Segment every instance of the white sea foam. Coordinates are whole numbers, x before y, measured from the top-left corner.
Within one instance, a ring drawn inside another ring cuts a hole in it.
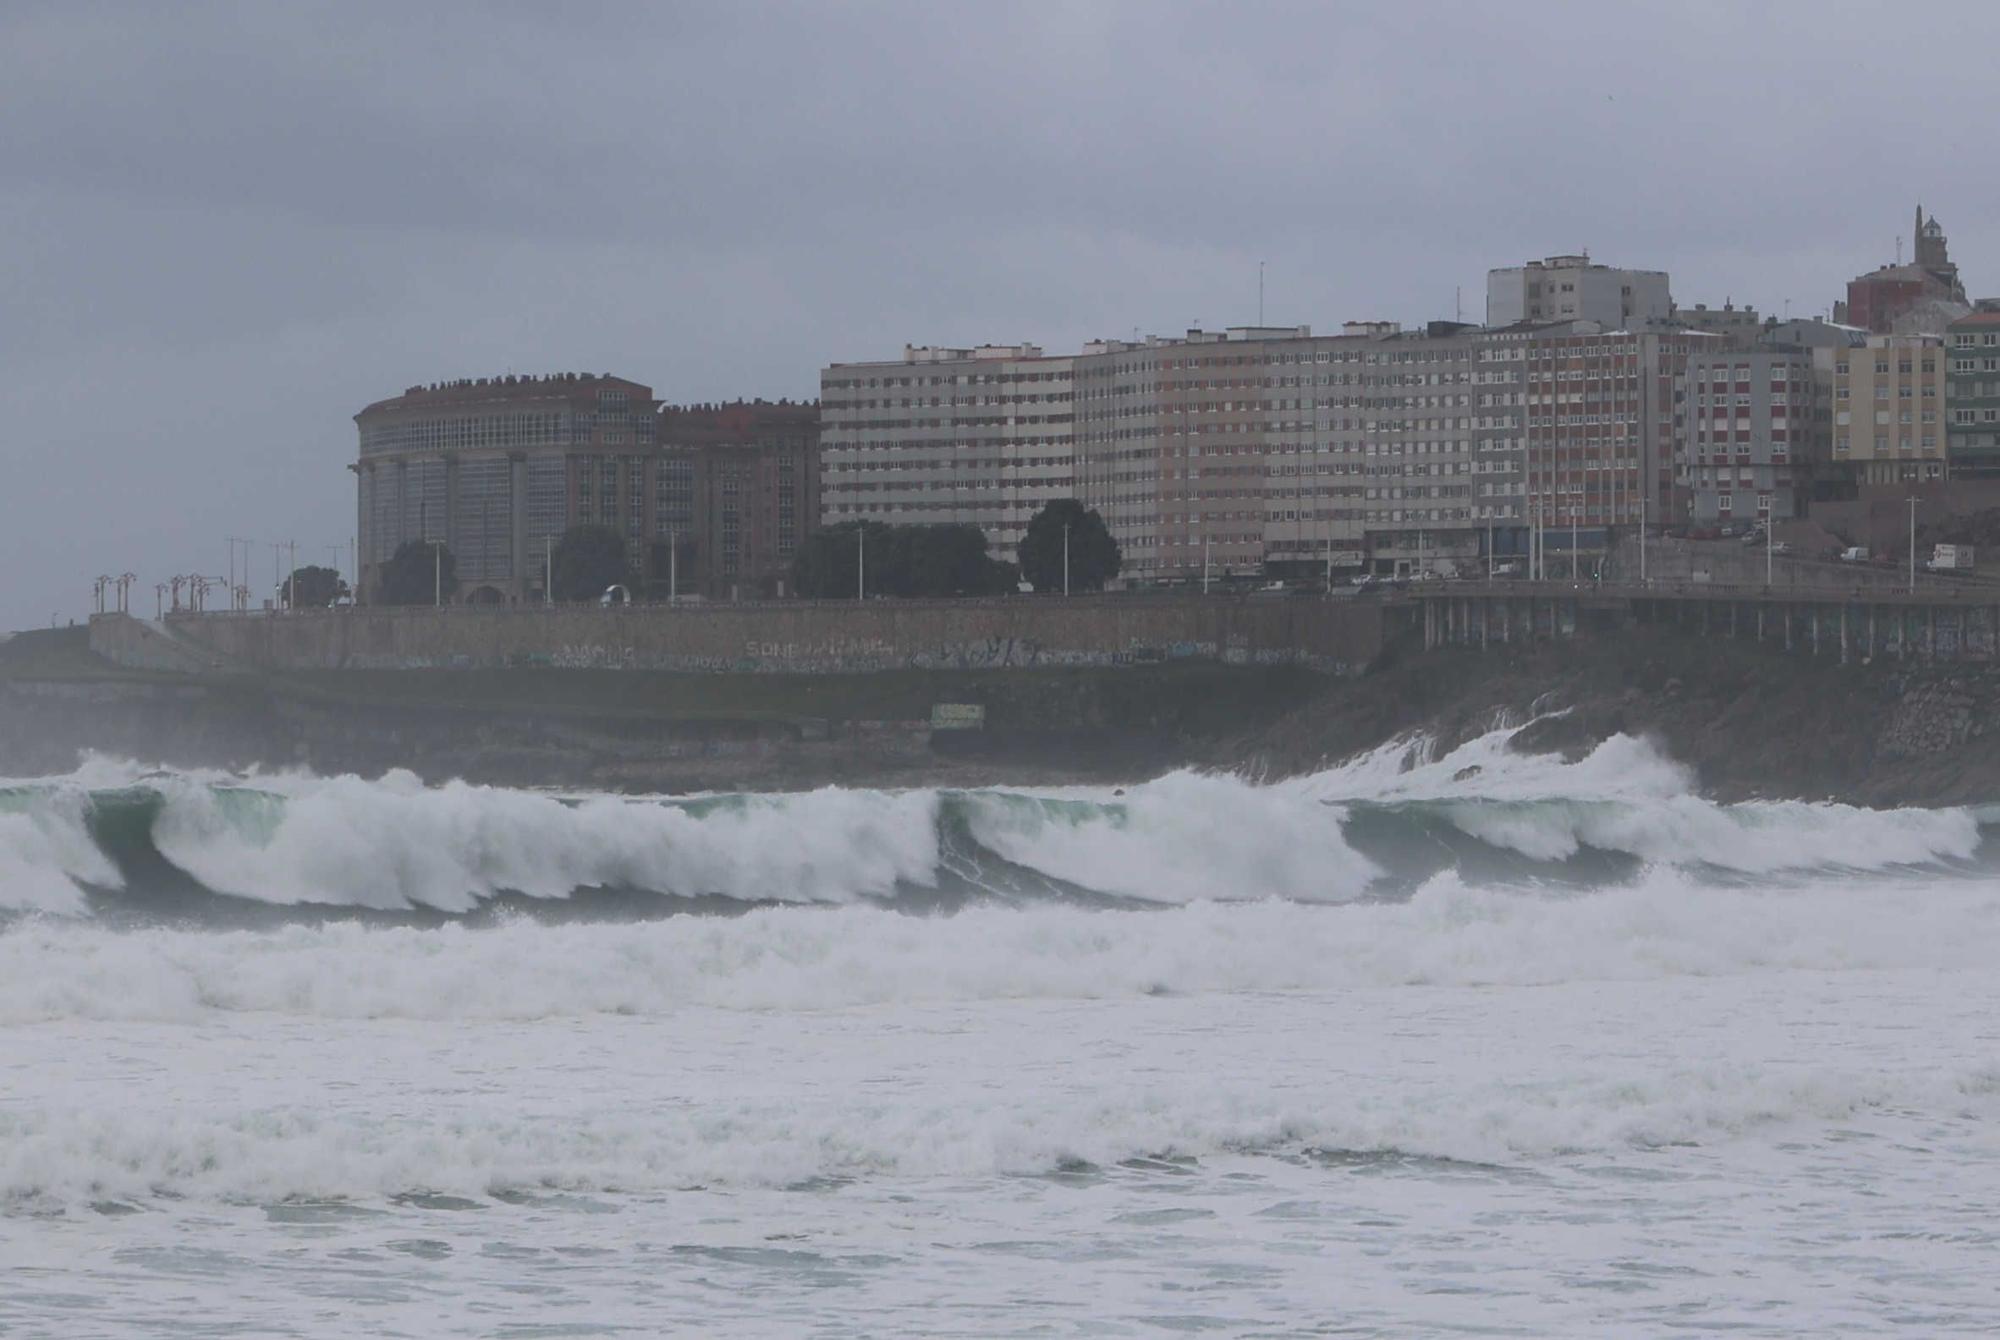
[[[77,915],[87,910],[80,881],[114,889],[122,883],[119,872],[94,844],[86,827],[87,794],[66,788],[35,797],[31,809],[0,808],[0,911]]]
[[[1365,804],[1402,814],[1407,856],[1437,864],[1451,857],[1424,832],[1439,817],[1475,839],[1541,861],[1563,861],[1585,847],[1628,854],[1650,864],[1751,874],[1815,870],[1873,870],[1966,862],[1981,845],[1979,814],[1967,809],[1881,811],[1806,802],[1715,803],[1692,793],[1687,773],[1641,740],[1615,736],[1575,762],[1512,752],[1513,728],[1499,728],[1439,758],[1423,739],[1401,741],[1316,775],[1259,785],[1238,777],[1179,771],[1118,793],[1105,788],[962,792],[845,790],[707,798],[698,802],[550,794],[454,783],[428,788],[407,772],[372,780],[287,774],[244,780],[203,773],[155,775],[115,761],[93,760],[72,779],[11,791],[11,821],[0,839],[0,909],[82,914],[78,880],[115,884],[116,867],[91,846],[81,819],[91,789],[111,780],[157,790],[162,802],[151,836],[160,854],[210,890],[270,903],[467,912],[502,891],[555,900],[594,885],[754,901],[841,902],[892,899],[902,888],[937,886],[946,871],[986,880],[951,851],[945,808],[959,809],[972,840],[1013,866],[1095,892],[1163,903],[1232,899],[1325,902],[1364,896],[1382,872],[1349,842],[1355,807]],[[1371,841],[1399,841],[1394,824],[1371,820]]]
[[[1659,870],[1635,885],[1568,898],[1472,888],[1450,873],[1432,878],[1408,903],[1195,905],[1146,913],[1094,911],[1058,905],[970,909],[950,917],[917,917],[871,907],[762,909],[736,918],[686,917],[644,924],[546,926],[523,920],[488,929],[427,931],[332,925],[259,934],[143,930],[109,935],[86,924],[34,923],[0,933],[0,1023],[60,1018],[196,1021],[222,1013],[261,1012],[335,1018],[522,1019],[602,1013],[662,1017],[688,1008],[807,1009],[950,1000],[1117,997],[1249,990],[1312,991],[1422,984],[1484,985],[1739,974],[1773,969],[1956,968],[2000,961],[2000,886],[1977,881],[1807,886],[1757,892],[1704,886]]]
[[[1541,861],[1566,859],[1586,846],[1662,864],[1715,867],[1754,874],[1813,869],[1873,870],[1968,859],[1980,845],[1979,817],[1965,808],[1873,810],[1843,804],[1784,801],[1720,804],[1693,793],[1692,775],[1641,738],[1613,735],[1573,763],[1556,754],[1516,754],[1510,745],[1521,726],[1490,731],[1437,758],[1422,738],[1394,742],[1334,769],[1273,788],[1299,791],[1325,800],[1434,807],[1465,834]]]
[[[461,912],[504,890],[557,899],[585,886],[627,887],[691,895],[718,894],[748,900],[834,901],[891,895],[899,881],[929,882],[938,864],[934,794],[828,790],[783,796],[748,796],[710,806],[698,815],[675,805],[594,796],[570,804],[550,795],[454,783],[427,789],[408,773],[393,773],[375,782],[348,777],[291,785],[281,800],[206,786],[172,786],[153,834],[160,853],[214,890],[269,902],[347,904],[391,910],[419,906]]]
[[[1227,1154],[1395,1153],[1477,1162],[1711,1142],[1777,1123],[1838,1120],[1887,1103],[1969,1115],[1991,1110],[2000,1075],[1992,1066],[1918,1078],[1815,1068],[1773,1075],[1726,1064],[1691,1064],[1636,1081],[1579,1079],[1559,1085],[1472,1084],[1449,1105],[1418,1088],[1376,1096],[1327,1086],[1284,1094],[1183,1085],[1103,1097],[1022,1094],[935,1103],[800,1099],[664,1105],[642,1114],[551,1118],[485,1115],[359,1120],[309,1107],[183,1113],[29,1105],[0,1113],[0,1203],[141,1200],[162,1195],[214,1200],[369,1199],[420,1192],[475,1196],[511,1191],[663,1192],[692,1187],[779,1187],[827,1177],[969,1177],[1047,1173],[1138,1158],[1204,1158]]]
[[[987,848],[1016,863],[1099,892],[1164,902],[1230,898],[1335,901],[1358,897],[1380,871],[1345,843],[1339,817],[1298,787],[1259,788],[1234,777],[1177,772],[1109,797],[1096,792],[1094,805],[1017,793],[971,793],[967,799],[972,834]]]

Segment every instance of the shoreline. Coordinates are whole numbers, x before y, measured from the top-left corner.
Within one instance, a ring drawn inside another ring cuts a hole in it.
[[[80,651],[72,630],[16,635],[0,653],[0,775],[68,772],[82,750],[173,766],[290,768],[370,776],[401,767],[429,781],[653,793],[805,790],[827,785],[888,788],[1123,784],[1186,767],[1271,780],[1313,772],[1407,735],[1429,733],[1439,754],[1537,706],[1544,712],[1515,738],[1520,750],[1578,756],[1616,733],[1643,737],[1692,774],[1698,792],[1715,800],[1832,800],[1878,808],[2000,802],[1999,671],[1985,666],[1885,661],[1841,667],[1746,640],[1691,640],[1643,628],[1512,648],[1393,649],[1364,675],[1335,677],[1294,667],[1169,666],[1118,669],[888,672],[822,676],[694,676],[622,671],[382,671],[218,677],[120,671]],[[978,704],[984,729],[933,732],[929,714],[938,703]]]

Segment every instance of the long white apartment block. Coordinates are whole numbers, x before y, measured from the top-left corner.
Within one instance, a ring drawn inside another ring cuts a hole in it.
[[[908,346],[898,361],[833,364],[822,371],[822,521],[969,522],[983,527],[996,556],[1011,558],[1028,519],[1049,500],[1074,496],[1103,513],[1124,553],[1124,581],[1142,584],[1358,563],[1385,570],[1426,555],[1472,560],[1495,551],[1520,552],[1525,525],[1525,385],[1529,346],[1546,325],[1493,330],[1447,322],[1408,332],[1389,322],[1356,322],[1337,335],[1314,336],[1308,326],[1254,327],[1087,343],[1074,355],[1051,357],[1034,345],[943,348]]]
[[[993,557],[1012,561],[1021,536],[1033,514],[1050,501],[1076,496],[1072,357],[1048,357],[1034,344],[956,348],[907,345],[900,360],[830,364],[821,374],[821,523],[827,526],[860,519],[902,524],[971,523],[985,531]]]

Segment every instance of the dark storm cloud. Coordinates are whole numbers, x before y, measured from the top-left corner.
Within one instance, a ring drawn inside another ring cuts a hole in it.
[[[1,518],[16,579],[0,598],[0,626],[80,612],[94,574],[131,566],[147,578],[221,567],[228,533],[294,539],[317,559],[352,529],[350,414],[414,381],[515,370],[618,370],[678,398],[811,394],[825,360],[892,354],[905,340],[1078,339],[1254,319],[1257,261],[1269,261],[1269,319],[1328,327],[1358,315],[1411,320],[1481,309],[1485,268],[1580,246],[1613,263],[1670,268],[1679,298],[1823,311],[1850,274],[1888,259],[1918,197],[1941,214],[1973,288],[1993,289],[2000,185],[1990,175],[1988,54],[2000,23],[1978,6],[1316,4],[127,6],[15,3],[0,14],[0,412],[9,482]]]

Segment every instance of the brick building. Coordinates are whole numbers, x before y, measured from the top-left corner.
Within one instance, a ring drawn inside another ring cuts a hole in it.
[[[677,567],[681,594],[721,599],[783,594],[785,568],[817,517],[818,406],[808,403],[754,401],[688,408],[659,406],[647,385],[607,375],[563,374],[468,379],[418,386],[357,413],[357,548],[363,597],[376,588],[381,567],[405,541],[441,541],[454,556],[461,600],[484,603],[542,600],[547,559],[567,528],[584,523],[609,527],[625,540],[629,581],[635,592],[652,585],[661,596]],[[668,545],[678,546],[682,563],[669,561]]]
[[[1674,491],[1675,383],[1686,374],[1690,357],[1726,345],[1726,337],[1691,332],[1567,331],[1544,333],[1530,342],[1526,367],[1526,501],[1530,522],[1547,529],[1598,529],[1647,523],[1655,525],[1687,516],[1690,500]]]
[[[649,576],[655,588],[670,584],[682,595],[700,594],[714,600],[779,597],[790,593],[789,568],[800,542],[816,527],[819,508],[819,406],[809,402],[755,400],[712,405],[660,407],[656,435],[660,451],[655,487],[654,547],[649,557]],[[666,545],[675,547],[678,559],[669,562]]]
[[[651,517],[645,506],[649,462],[656,455],[651,388],[607,374],[559,373],[455,380],[411,387],[399,396],[371,404],[357,414],[357,565],[363,595],[375,588],[381,567],[405,541],[441,542],[452,552],[463,599],[487,603],[541,598],[546,554],[568,526],[586,520],[611,525],[627,535],[632,562],[638,565]]]

